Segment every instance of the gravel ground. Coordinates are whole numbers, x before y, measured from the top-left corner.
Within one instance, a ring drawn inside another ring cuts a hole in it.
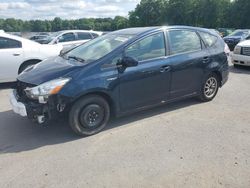
[[[80,139],[72,133],[66,122],[56,123],[44,128],[33,124],[26,119],[15,114],[11,111],[8,99],[9,89],[0,90],[0,188],[11,187],[77,187],[81,188],[90,187],[126,187],[150,187],[182,187],[198,188],[203,187],[250,188],[250,72],[250,68],[236,69],[230,66],[230,78],[226,85],[220,90],[215,100],[209,103],[201,103],[194,99],[190,99],[156,108],[112,121],[106,130],[97,135]]]

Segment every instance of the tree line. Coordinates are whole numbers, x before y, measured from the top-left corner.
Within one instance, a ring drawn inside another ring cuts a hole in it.
[[[143,26],[160,25],[164,24],[169,25],[187,25],[211,28],[227,27],[228,28],[246,28],[250,29],[250,18],[249,20],[250,0],[142,0],[140,4],[138,4],[134,11],[129,12],[129,20],[130,26]]]
[[[119,16],[114,17],[116,18],[85,18],[73,20],[64,20],[58,17],[57,17],[52,20],[25,20],[11,18],[5,19],[0,19],[0,29],[1,29],[8,32],[53,32],[62,30],[66,30],[79,29],[86,30],[107,31],[112,31],[120,29],[129,27],[129,23],[128,18],[123,17]]]
[[[249,16],[250,4],[250,0],[141,0],[134,10],[130,12],[128,18],[120,16],[116,16],[115,18],[86,18],[71,20],[64,20],[58,17],[52,20],[24,20],[11,18],[5,19],[0,19],[0,29],[10,32],[23,32],[27,31],[36,32],[51,32],[70,29],[77,29],[107,31],[111,31],[129,27],[147,26],[166,25],[187,25],[211,28],[225,27],[230,28],[250,28],[250,21]]]

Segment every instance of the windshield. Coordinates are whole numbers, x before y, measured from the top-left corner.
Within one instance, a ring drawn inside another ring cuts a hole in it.
[[[133,37],[133,35],[122,35],[112,34],[109,34],[102,36],[92,40],[70,51],[66,54],[63,56],[68,59],[74,57],[74,59],[80,59],[86,63],[89,63],[97,60],[103,57]]]
[[[250,32],[248,31],[237,30],[235,31],[228,36],[240,36],[238,37],[246,35]]]

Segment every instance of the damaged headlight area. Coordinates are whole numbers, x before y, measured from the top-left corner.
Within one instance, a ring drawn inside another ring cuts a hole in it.
[[[26,88],[25,91],[26,95],[31,99],[39,100],[39,103],[46,103],[50,95],[54,95],[58,93],[71,79],[72,78],[60,78],[58,79],[52,80],[44,83],[35,87],[31,88]]]

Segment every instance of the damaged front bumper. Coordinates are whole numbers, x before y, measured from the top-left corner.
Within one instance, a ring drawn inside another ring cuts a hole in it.
[[[12,107],[12,110],[16,113],[24,117],[27,116],[27,111],[25,105],[22,103],[17,101],[16,94],[15,90],[14,90],[10,93],[9,100],[10,98],[10,103]]]
[[[17,92],[18,88],[16,91],[16,89],[11,92],[10,97],[10,103],[14,112],[24,117],[27,117],[32,120],[39,123],[40,124],[42,124],[49,121],[53,119],[57,119],[61,113],[62,114],[64,112],[70,100],[66,97],[58,95],[50,96],[46,102],[41,103],[37,100],[33,100],[28,98],[27,96],[21,95]]]

